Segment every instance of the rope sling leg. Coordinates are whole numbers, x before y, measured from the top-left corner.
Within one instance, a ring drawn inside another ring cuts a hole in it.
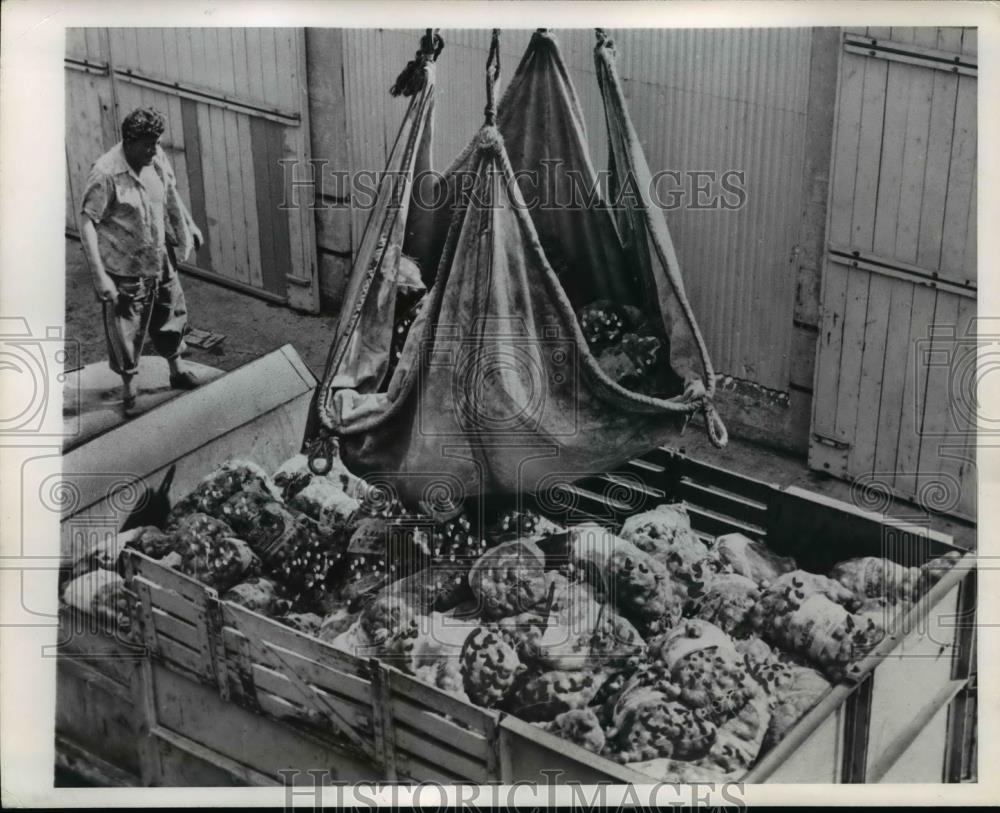
[[[437,29],[427,28],[420,41],[420,45],[413,58],[400,73],[390,90],[392,97],[415,97],[423,91],[427,80],[426,67],[435,62],[442,52],[445,44]],[[316,475],[323,476],[332,470],[334,461],[340,454],[340,442],[320,415],[313,434],[304,443],[303,450],[307,457],[309,469]],[[328,383],[332,381],[343,363],[347,345],[346,341],[337,343],[332,347],[322,382],[317,391],[318,396],[325,395]],[[350,323],[347,334],[351,336],[357,329],[364,305],[371,292],[370,285],[363,287],[353,312],[348,315]],[[321,397],[314,406],[314,410],[321,411]]]

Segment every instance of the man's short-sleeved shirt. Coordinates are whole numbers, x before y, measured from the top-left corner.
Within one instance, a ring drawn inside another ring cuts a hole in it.
[[[143,167],[138,174],[128,165],[120,142],[96,161],[91,170],[81,204],[81,213],[93,221],[97,229],[100,255],[108,273],[126,277],[154,277],[162,273],[166,244],[166,226],[164,214],[165,189],[162,177],[173,178],[161,149],[157,151],[154,163]]]

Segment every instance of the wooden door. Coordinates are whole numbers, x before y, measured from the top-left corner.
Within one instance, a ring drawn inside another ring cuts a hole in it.
[[[81,180],[95,158],[119,139],[118,124],[128,111],[139,106],[155,106],[167,116],[167,130],[160,141],[173,165],[179,187],[205,237],[205,246],[182,268],[259,296],[315,313],[319,308],[315,228],[308,190],[300,187],[293,198],[292,181],[310,178],[308,108],[306,101],[304,29],[150,28],[69,30],[67,53],[67,155],[70,168],[70,195],[78,204]],[[80,41],[87,45],[86,58],[100,60],[91,70],[103,70],[110,88],[103,97],[95,79],[76,97]],[[113,126],[104,125],[98,146],[93,124],[101,109]],[[89,44],[94,38],[103,48],[93,57]]]
[[[80,200],[91,165],[104,152],[119,139],[119,131],[113,86],[108,63],[109,43],[106,29],[91,28],[87,29],[66,29],[65,83],[67,195],[66,228],[75,233]]]
[[[975,375],[976,321],[976,127],[977,49],[975,28],[859,28],[843,32],[822,291],[822,323],[818,345],[809,466],[858,483],[857,496],[873,509],[886,508],[889,493],[910,499],[927,509],[974,519],[976,511],[975,443],[976,439]]]

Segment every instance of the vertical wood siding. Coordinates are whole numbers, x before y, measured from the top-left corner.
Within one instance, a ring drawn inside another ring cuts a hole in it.
[[[928,508],[974,518],[976,507],[973,398],[961,376],[975,354],[976,337],[967,335],[975,315],[976,243],[976,77],[845,52],[842,56],[827,239],[832,250],[874,256],[882,264],[911,271],[889,275],[828,258],[825,264],[810,464],[851,480],[857,478],[914,500]],[[850,31],[867,37],[968,55],[977,53],[974,28],[863,28]],[[933,278],[956,286],[927,286]],[[819,438],[843,444],[833,450]]]
[[[619,66],[631,112],[652,170],[746,172],[747,203],[740,211],[698,210],[686,206],[666,212],[684,272],[685,282],[717,370],[779,390],[788,389],[796,270],[791,260],[802,211],[801,191],[810,51],[810,29],[747,29],[743,30],[611,30],[619,52]],[[351,170],[380,170],[407,103],[389,96],[388,88],[416,49],[422,31],[346,30],[344,69]],[[438,64],[435,134],[435,167],[443,170],[480,127],[485,102],[484,67],[490,34],[488,30],[442,30],[446,45]],[[590,28],[555,32],[583,108],[595,168],[607,166],[607,139],[592,57],[594,34]],[[504,30],[501,40],[502,71],[507,80],[514,73],[532,30]],[[359,235],[367,212],[355,211],[352,229]]]

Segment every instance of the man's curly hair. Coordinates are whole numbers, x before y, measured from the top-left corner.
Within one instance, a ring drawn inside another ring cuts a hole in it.
[[[134,110],[125,117],[122,124],[122,132],[123,140],[131,141],[149,137],[158,138],[166,130],[166,121],[163,114],[154,108],[139,108]]]

